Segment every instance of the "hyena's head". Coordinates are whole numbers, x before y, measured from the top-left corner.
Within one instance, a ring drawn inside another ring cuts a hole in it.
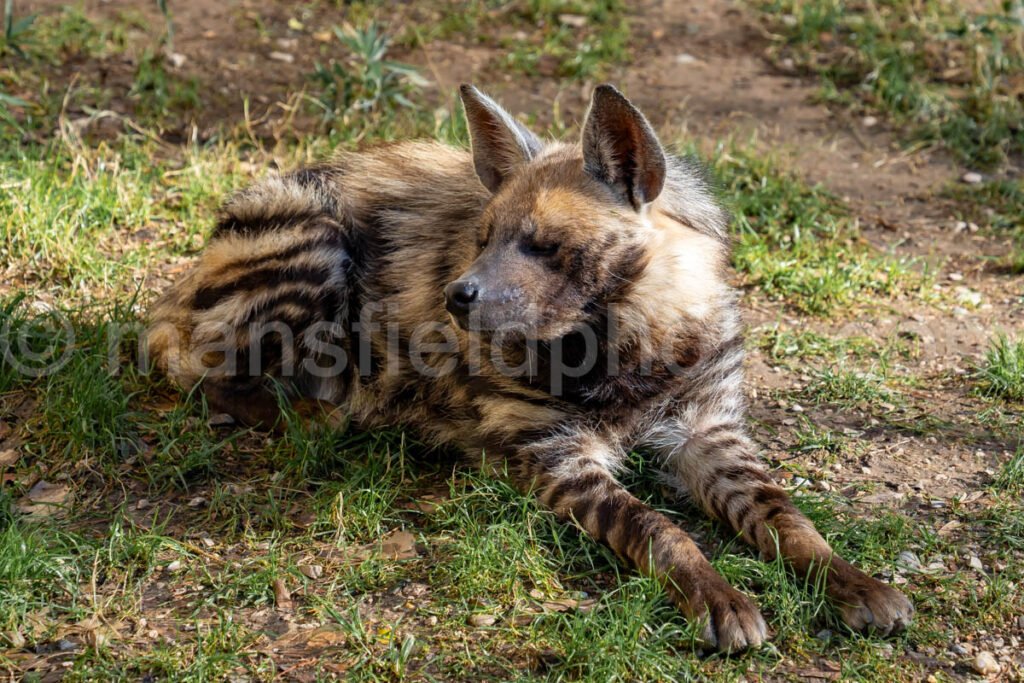
[[[613,86],[596,87],[579,144],[544,143],[484,94],[467,84],[461,90],[471,137],[474,166],[480,179],[493,195],[483,212],[477,235],[479,251],[475,261],[444,290],[448,311],[463,328],[484,331],[519,329],[532,338],[544,340],[563,336],[587,321],[638,278],[659,245],[650,207],[664,189],[670,165],[655,133],[641,113]],[[671,286],[662,296],[673,297]]]

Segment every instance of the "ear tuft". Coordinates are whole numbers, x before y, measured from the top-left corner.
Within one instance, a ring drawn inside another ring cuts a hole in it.
[[[543,145],[537,137],[489,97],[470,84],[462,84],[460,90],[470,135],[475,170],[482,183],[492,192],[496,192],[516,167],[529,161],[540,151]]]
[[[605,84],[595,89],[583,129],[581,141],[586,171],[619,192],[637,210],[658,197],[664,185],[667,165],[663,149],[648,121],[615,87]]]

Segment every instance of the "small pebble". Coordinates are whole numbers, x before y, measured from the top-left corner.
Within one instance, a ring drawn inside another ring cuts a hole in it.
[[[488,614],[472,614],[468,620],[469,624],[476,627],[485,627],[493,625],[497,620],[495,616]]]
[[[983,176],[979,173],[973,171],[965,173],[962,177],[962,182],[969,184],[980,184],[983,180]]]
[[[210,417],[208,421],[208,426],[212,427],[229,426],[235,424],[235,420],[233,416],[227,413],[219,413]]]
[[[903,551],[899,553],[897,560],[897,564],[907,569],[914,571],[919,571],[921,568],[921,564],[919,559],[916,554],[910,551]]]
[[[559,14],[558,19],[561,24],[574,28],[581,28],[587,25],[588,21],[587,17],[583,15],[566,13],[564,14]]]
[[[962,644],[958,643],[954,643],[950,648],[950,652],[956,655],[961,656],[965,656],[969,654],[969,651]]]
[[[166,565],[166,571],[170,573],[174,573],[180,570],[182,565],[181,560],[175,560]]]
[[[24,648],[26,644],[26,640],[22,634],[18,631],[9,631],[4,634],[6,640],[11,648],[18,649]]]
[[[862,125],[867,128],[873,127],[878,124],[878,119],[873,116],[865,116],[862,120]]]
[[[831,640],[833,636],[833,632],[828,629],[823,629],[816,634],[815,637],[817,639],[827,643]]]
[[[963,274],[957,272],[953,272],[948,274],[948,279],[951,281],[958,282],[963,280],[964,278]]]
[[[971,663],[972,668],[978,673],[982,675],[986,675],[998,673],[1001,669],[993,654],[986,651],[980,651],[974,658]]]

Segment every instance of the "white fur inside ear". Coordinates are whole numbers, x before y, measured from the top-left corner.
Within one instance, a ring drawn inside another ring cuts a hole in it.
[[[667,172],[667,160],[659,140],[645,117],[615,88],[605,85],[595,89],[590,108],[585,121],[581,140],[585,171],[616,190],[638,211],[643,204],[654,201],[662,192]]]
[[[507,177],[519,166],[532,160],[542,149],[542,142],[492,99],[471,86],[466,86],[461,90],[470,136],[475,169],[482,183],[495,193]]]

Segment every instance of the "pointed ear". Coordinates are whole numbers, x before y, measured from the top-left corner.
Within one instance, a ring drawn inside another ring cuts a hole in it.
[[[491,192],[495,192],[518,165],[528,162],[543,148],[541,141],[490,98],[471,85],[463,84],[460,89],[470,135],[475,169],[481,181]]]
[[[666,174],[666,158],[661,145],[648,121],[617,89],[610,85],[600,85],[594,91],[591,104],[583,129],[582,144],[585,171],[619,191],[636,210],[657,198],[663,187]]]

